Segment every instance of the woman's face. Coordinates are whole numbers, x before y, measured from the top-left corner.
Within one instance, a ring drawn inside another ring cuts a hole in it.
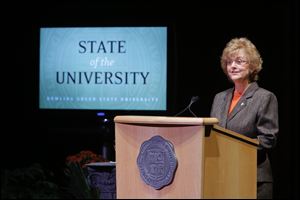
[[[226,63],[227,69],[227,73],[230,79],[234,82],[243,82],[247,80],[248,82],[250,73],[249,66],[249,60],[246,55],[245,51],[242,49],[240,50],[230,56]]]

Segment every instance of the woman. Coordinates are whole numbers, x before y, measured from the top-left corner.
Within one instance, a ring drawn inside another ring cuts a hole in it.
[[[269,158],[268,160],[267,150],[273,148],[276,143],[277,135],[279,130],[278,123],[278,105],[276,96],[271,92],[259,87],[256,81],[258,80],[258,74],[262,68],[262,60],[260,55],[253,43],[246,38],[234,38],[226,45],[221,58],[221,67],[228,78],[235,86],[217,94],[214,99],[211,112],[211,117],[215,117],[219,119],[219,125],[223,127],[252,138],[257,138],[259,142],[258,157],[257,180],[257,198],[272,198],[272,190],[273,186],[272,173]]]

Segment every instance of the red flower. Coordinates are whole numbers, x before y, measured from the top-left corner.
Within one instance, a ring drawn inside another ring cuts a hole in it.
[[[96,154],[91,151],[87,150],[84,150],[79,153],[75,155],[71,155],[66,158],[66,163],[69,164],[74,163],[78,163],[81,167],[85,167],[86,164],[94,162],[105,162],[109,161],[107,160],[100,155]]]

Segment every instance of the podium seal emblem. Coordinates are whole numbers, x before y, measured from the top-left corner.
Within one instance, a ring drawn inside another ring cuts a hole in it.
[[[177,160],[174,149],[173,144],[162,137],[157,135],[153,137],[146,141],[141,145],[139,154],[137,158],[137,164],[140,171],[140,175],[143,181],[147,184],[158,190],[171,183],[174,177],[175,172],[177,167]]]

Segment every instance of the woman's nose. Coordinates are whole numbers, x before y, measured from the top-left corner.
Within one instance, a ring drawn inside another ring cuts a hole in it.
[[[236,68],[236,66],[235,62],[232,62],[227,66],[232,69],[232,68]]]

